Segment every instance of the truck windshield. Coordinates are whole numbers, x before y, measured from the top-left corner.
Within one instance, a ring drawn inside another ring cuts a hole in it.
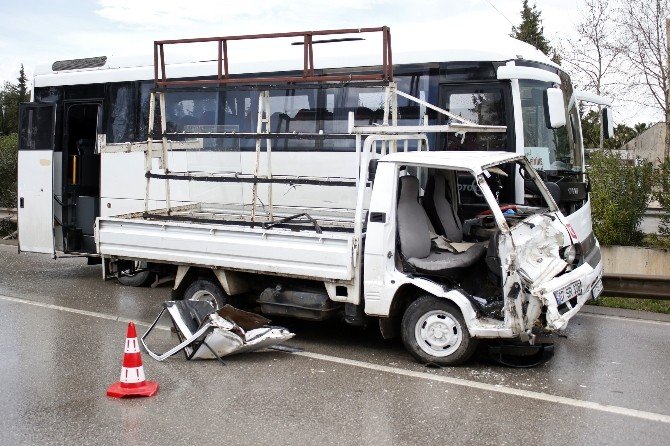
[[[566,109],[566,126],[556,129],[549,128],[546,118],[544,97],[546,89],[552,87],[553,83],[531,80],[519,80],[522,109],[523,129],[525,153],[535,169],[547,172],[573,172],[577,173],[582,171],[581,130],[578,111],[574,105],[570,109]],[[562,76],[561,88],[564,95],[564,101],[567,108],[572,94],[572,88],[568,76]]]

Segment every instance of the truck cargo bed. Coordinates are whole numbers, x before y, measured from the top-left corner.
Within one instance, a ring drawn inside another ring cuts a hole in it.
[[[252,225],[249,217],[239,213],[223,218],[221,213],[187,210],[169,215],[159,213],[98,218],[96,236],[98,251],[102,256],[143,260],[152,262],[226,268],[234,270],[327,280],[349,281],[354,277],[354,236],[351,221],[345,218],[318,221],[325,227],[314,227],[308,219],[297,219],[281,226],[265,227],[256,221]],[[275,219],[281,219],[283,215],[277,215]]]

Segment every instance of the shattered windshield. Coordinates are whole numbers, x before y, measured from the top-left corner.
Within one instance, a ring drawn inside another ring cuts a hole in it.
[[[579,117],[578,112],[574,104],[570,110],[566,110],[566,126],[556,129],[549,128],[545,111],[545,95],[546,89],[554,86],[552,83],[532,80],[519,80],[522,109],[523,130],[525,153],[535,169],[547,172],[581,172],[582,156]],[[564,96],[564,101],[567,108],[572,94],[572,88],[568,76],[562,76],[562,82],[560,86]]]

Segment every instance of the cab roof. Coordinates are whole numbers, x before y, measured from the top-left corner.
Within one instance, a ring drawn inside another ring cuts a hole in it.
[[[386,155],[379,159],[379,162],[386,162],[410,165],[419,165],[428,167],[445,168],[459,170],[467,170],[478,174],[487,168],[496,165],[507,162],[515,161],[524,158],[524,156],[516,153],[499,151],[451,151],[415,152],[402,152]]]

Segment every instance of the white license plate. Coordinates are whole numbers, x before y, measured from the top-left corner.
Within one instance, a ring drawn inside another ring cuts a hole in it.
[[[577,280],[555,291],[554,294],[558,305],[561,305],[562,303],[582,294],[582,287],[581,280]]]
[[[596,281],[593,286],[592,293],[592,297],[594,300],[597,299],[602,292],[603,291],[603,287],[602,278],[599,277]]]

